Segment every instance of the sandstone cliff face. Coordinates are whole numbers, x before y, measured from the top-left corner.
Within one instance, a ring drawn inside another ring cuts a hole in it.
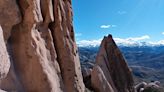
[[[131,72],[126,63],[125,60],[122,55],[115,43],[110,34],[109,36],[104,38],[101,44],[99,52],[96,58],[96,65],[95,65],[91,74],[91,81],[92,85],[95,90],[95,91],[100,92],[134,92],[133,84],[133,80]]]
[[[2,30],[0,27],[0,55],[2,59],[0,61],[0,89],[7,91],[28,92],[85,92],[85,85],[84,87],[81,71],[81,69],[74,36],[74,32],[72,24],[72,13],[71,0],[11,0],[0,0],[0,25],[2,26]]]

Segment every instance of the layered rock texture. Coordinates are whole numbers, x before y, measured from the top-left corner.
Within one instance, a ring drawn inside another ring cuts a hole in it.
[[[130,70],[127,65],[126,62],[119,49],[116,45],[110,34],[108,37],[104,37],[104,38],[101,44],[100,49],[96,58],[96,64],[93,68],[93,70],[91,74],[91,83],[96,92],[134,92],[133,81],[132,75]]]
[[[78,52],[75,40],[74,32],[72,22],[72,5],[71,0],[0,0],[0,92],[86,92],[85,87],[83,81],[80,64]],[[100,50],[96,59],[96,64],[92,70],[86,70],[85,77],[89,78],[90,87],[92,87],[95,92],[133,92],[133,80],[129,69],[121,53],[114,42],[111,36],[109,36],[104,38],[102,42]]]
[[[71,0],[0,0],[0,59],[0,89],[10,92],[54,92],[84,92],[85,88],[82,77],[80,63],[74,36],[74,32],[72,24],[72,11]]]

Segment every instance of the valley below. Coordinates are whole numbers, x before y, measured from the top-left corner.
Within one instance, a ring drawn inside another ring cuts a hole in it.
[[[124,57],[126,60],[133,73],[134,81],[135,79],[135,84],[139,83],[143,81],[148,82],[156,81],[160,81],[162,87],[164,87],[164,46],[128,46],[119,46],[120,49],[124,56]],[[79,51],[80,59],[82,67],[82,69],[87,68],[92,68],[94,66],[95,62],[96,54],[98,51],[99,47],[98,46],[94,47],[90,46],[88,47],[79,47]]]

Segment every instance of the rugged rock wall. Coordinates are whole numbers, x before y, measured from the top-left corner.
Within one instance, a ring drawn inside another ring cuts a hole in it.
[[[85,87],[83,81],[78,53],[75,41],[74,32],[72,22],[72,11],[71,0],[0,0],[0,91],[3,92],[2,90],[9,92],[85,92]],[[105,39],[102,42],[100,50],[96,59],[96,64],[93,69],[93,71],[91,70],[86,74],[90,76],[92,85],[95,91],[100,92],[133,92],[133,80],[129,69],[121,53],[114,42],[111,36],[103,38]],[[91,71],[91,77],[89,74]]]
[[[108,35],[110,36],[104,38],[101,44],[99,52],[96,58],[96,65],[95,65],[91,74],[91,81],[92,85],[95,90],[95,91],[100,92],[134,92],[133,84],[133,80],[131,72],[126,63],[125,60],[122,55],[120,51],[113,40],[111,35]]]
[[[0,39],[1,43],[0,48],[0,89],[11,92],[11,91],[24,92],[84,92],[85,88],[82,77],[79,59],[75,42],[73,26],[72,25],[72,13],[71,0],[11,0],[0,0]]]

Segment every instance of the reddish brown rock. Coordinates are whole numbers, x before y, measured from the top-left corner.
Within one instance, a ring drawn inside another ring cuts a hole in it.
[[[93,88],[95,92],[117,92],[117,91],[113,89],[111,85],[107,80],[103,72],[99,66],[95,66],[93,69],[93,71],[91,75],[95,75],[93,76],[91,76],[91,80]]]
[[[11,92],[13,91],[20,92],[84,92],[85,88],[82,77],[80,64],[79,57],[75,40],[74,32],[72,22],[72,4],[71,0],[0,0],[0,25],[2,26],[2,30],[0,26],[0,54],[1,58],[0,65],[0,89]],[[133,80],[129,69],[124,59],[116,45],[111,36],[105,37],[102,43],[101,48],[96,60],[96,65],[91,73],[91,79],[93,86],[97,91],[102,92],[133,92]],[[90,73],[88,73],[89,77],[90,79]]]
[[[131,72],[126,63],[126,62],[119,49],[112,38],[112,37],[110,34],[108,37],[104,37],[103,41],[102,41],[100,49],[98,54],[96,58],[96,66],[99,66],[103,72],[106,79],[111,86],[113,88],[114,92],[134,92],[133,84],[133,80]],[[100,74],[93,73],[92,72],[91,78],[93,78],[92,76],[97,76]],[[92,80],[92,82],[93,86],[96,85]],[[94,69],[93,72],[95,72]],[[93,80],[95,79],[91,79]],[[99,85],[101,85],[100,83]],[[100,87],[99,89],[101,89]]]
[[[42,0],[19,0],[16,4],[15,0],[5,0],[0,2],[0,20],[3,19],[0,23],[6,33],[4,35],[0,35],[6,37],[6,43],[8,48],[8,52],[10,56],[10,60],[11,64],[10,69],[8,67],[4,72],[4,63],[3,65],[1,73],[5,73],[5,75],[8,73],[7,77],[4,76],[0,81],[0,89],[11,92],[11,91],[26,92],[84,92],[85,88],[82,77],[81,70],[76,44],[74,39],[74,35],[72,23],[72,15],[71,0],[46,0],[48,1]],[[5,16],[10,17],[7,19]],[[6,10],[6,12],[2,11]],[[12,16],[13,20],[11,18]],[[1,61],[6,62],[7,61]]]
[[[0,0],[0,24],[2,27],[4,32],[3,32],[5,40],[5,43],[10,35],[11,30],[14,25],[18,24],[21,20],[21,14],[19,10],[18,6],[16,2],[16,0]]]
[[[82,78],[81,69],[80,65],[79,56],[77,52],[77,47],[75,42],[74,33],[72,22],[72,13],[71,0],[54,0],[54,17],[55,21],[51,24],[51,28],[53,36],[54,42],[58,56],[58,60],[62,74],[63,81],[67,91],[69,92],[73,92],[75,91],[80,92],[84,92],[85,89]]]

